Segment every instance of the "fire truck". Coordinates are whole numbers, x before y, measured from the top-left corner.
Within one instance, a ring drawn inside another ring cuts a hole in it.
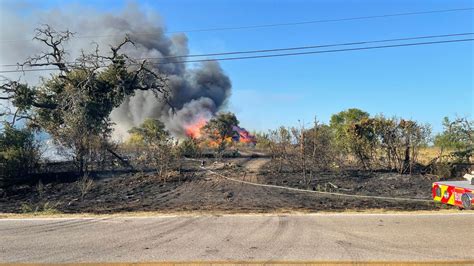
[[[432,190],[433,200],[445,204],[456,206],[462,209],[472,209],[474,204],[474,170],[469,174],[464,175],[465,181],[446,181],[434,182],[432,185]]]

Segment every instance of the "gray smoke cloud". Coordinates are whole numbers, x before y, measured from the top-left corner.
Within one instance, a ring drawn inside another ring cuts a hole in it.
[[[3,7],[0,14],[2,22],[0,26],[2,38],[12,40],[31,39],[34,28],[41,24],[48,24],[59,30],[68,29],[78,34],[77,38],[73,38],[65,47],[70,53],[68,60],[72,60],[79,55],[80,50],[90,51],[95,47],[92,41],[99,45],[101,52],[108,52],[109,46],[123,40],[127,33],[135,43],[135,47],[131,46],[126,47],[124,51],[133,58],[157,58],[189,55],[188,40],[185,34],[166,35],[163,23],[158,14],[142,10],[136,5],[132,4],[120,13],[102,13],[79,6],[73,7],[74,11],[54,10],[35,14],[28,19],[20,18],[12,14],[8,7]],[[135,95],[125,100],[123,104],[112,112],[111,119],[116,123],[114,136],[118,138],[124,138],[131,127],[139,125],[147,118],[153,118],[161,120],[172,134],[179,137],[184,135],[184,127],[202,117],[209,118],[226,105],[231,92],[231,81],[217,62],[205,62],[191,66],[177,62],[187,58],[170,58],[159,60],[167,63],[156,66],[158,71],[166,75],[169,80],[170,97],[169,101],[174,108],[156,98],[152,92],[144,91],[137,91]],[[39,51],[43,48],[34,42],[27,41],[17,45],[10,46],[10,51],[2,50],[0,62],[4,64],[22,62],[27,56]],[[30,83],[38,82],[38,74],[31,73],[23,78]],[[81,36],[98,36],[94,38],[85,38]]]

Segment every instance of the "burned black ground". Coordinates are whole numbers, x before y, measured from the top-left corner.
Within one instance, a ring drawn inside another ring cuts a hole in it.
[[[185,211],[197,211],[230,213],[243,212],[292,212],[296,211],[307,212],[381,209],[388,210],[435,210],[446,207],[430,202],[417,202],[359,198],[325,195],[274,188],[260,187],[226,180],[222,176],[210,173],[205,169],[209,169],[224,176],[256,183],[269,184],[319,191],[334,192],[348,194],[422,199],[431,200],[431,183],[436,181],[436,177],[421,175],[402,175],[391,172],[376,172],[349,170],[313,172],[313,179],[306,186],[300,173],[289,171],[278,173],[270,159],[250,156],[242,158],[228,158],[218,163],[214,163],[214,159],[206,159],[206,168],[200,168],[200,161],[185,161],[182,173],[176,173],[167,180],[159,179],[153,172],[143,173],[121,173],[96,176],[92,187],[82,199],[77,181],[67,183],[59,182],[49,182],[39,189],[37,185],[28,185],[18,186],[4,192],[0,200],[0,213],[16,213],[48,210],[63,213],[110,213],[140,211],[176,212]]]

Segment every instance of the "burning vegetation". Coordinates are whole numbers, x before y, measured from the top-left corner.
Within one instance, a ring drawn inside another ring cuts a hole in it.
[[[204,118],[199,118],[196,122],[189,124],[185,126],[185,135],[193,139],[198,139],[202,137],[202,133],[201,131],[207,123],[209,121]]]
[[[186,136],[200,142],[205,145],[206,143],[211,147],[218,147],[223,141],[229,145],[236,143],[246,144],[256,146],[256,137],[245,129],[238,126],[238,121],[233,114],[227,113],[225,114],[221,114],[211,119],[200,118],[195,122],[185,126]]]

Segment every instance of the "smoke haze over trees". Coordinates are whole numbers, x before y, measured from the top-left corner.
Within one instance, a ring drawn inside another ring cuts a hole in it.
[[[136,5],[130,4],[124,11],[112,13],[101,13],[83,8],[85,10],[64,11],[54,10],[46,12],[38,12],[35,20],[25,20],[13,16],[6,10],[0,10],[2,16],[9,23],[2,23],[3,38],[11,40],[26,40],[17,45],[8,53],[2,53],[0,64],[22,63],[28,56],[33,56],[43,50],[40,44],[28,40],[32,38],[33,30],[40,24],[47,24],[58,30],[69,30],[76,33],[77,38],[73,38],[63,47],[70,53],[66,56],[65,61],[71,61],[79,57],[82,49],[87,53],[95,50],[97,44],[101,51],[107,51],[110,45],[114,45],[121,42],[127,34],[134,43],[134,46],[123,47],[123,52],[132,58],[155,58],[148,63],[160,63],[153,66],[154,70],[167,76],[167,82],[170,92],[168,102],[160,101],[149,91],[138,91],[132,96],[127,97],[123,103],[111,113],[112,122],[116,123],[114,136],[125,138],[128,130],[134,126],[138,126],[147,118],[159,119],[163,122],[168,130],[175,136],[184,136],[184,126],[192,122],[199,117],[209,118],[226,105],[231,92],[231,81],[217,62],[206,62],[201,64],[190,66],[176,62],[184,60],[189,53],[187,36],[183,34],[177,34],[169,36],[165,35],[165,27],[159,15],[155,13],[141,10]],[[40,75],[45,76],[45,72],[32,72],[23,77],[29,84],[38,84]],[[6,75],[15,81],[18,77],[18,73]],[[95,38],[80,38],[88,36],[98,36]],[[167,56],[169,59],[159,59]]]

